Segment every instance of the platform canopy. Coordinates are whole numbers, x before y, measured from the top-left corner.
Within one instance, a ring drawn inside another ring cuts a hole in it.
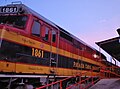
[[[95,43],[110,55],[120,62],[120,37],[117,37],[103,41],[99,42],[97,42]]]

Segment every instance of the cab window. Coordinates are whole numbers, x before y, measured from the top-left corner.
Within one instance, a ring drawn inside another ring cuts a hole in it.
[[[39,36],[40,36],[40,32],[41,24],[37,21],[36,20],[33,22],[32,31],[32,35]]]
[[[49,39],[49,30],[51,30],[47,27],[45,27],[45,35],[44,40],[48,41]]]
[[[52,30],[52,42],[56,42],[56,31]]]
[[[22,29],[25,28],[26,22],[27,24],[28,17],[27,16],[17,15],[8,15],[10,16],[6,15],[4,16],[0,16],[0,24],[6,24],[10,26],[11,26]]]

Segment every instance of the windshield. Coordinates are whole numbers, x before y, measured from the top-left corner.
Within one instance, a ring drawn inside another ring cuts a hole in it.
[[[0,16],[0,24],[4,24],[15,27],[20,28],[24,28],[26,24],[27,20],[27,16],[20,16],[16,15],[18,16],[14,15],[11,15],[7,16]]]

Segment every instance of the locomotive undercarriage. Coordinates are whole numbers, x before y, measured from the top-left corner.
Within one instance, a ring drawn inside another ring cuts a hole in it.
[[[34,89],[41,86],[45,85],[58,80],[62,78],[57,77],[53,76],[55,75],[51,76],[52,75],[48,76],[50,75],[41,76],[37,75],[39,76],[35,75],[6,75],[2,74],[1,76],[0,74],[0,88],[5,89]],[[59,89],[59,84],[57,84],[53,86],[55,89]],[[51,89],[53,88],[48,88]]]
[[[5,89],[33,89],[49,84],[53,82],[59,81],[60,80],[65,79],[68,77],[66,76],[62,77],[64,76],[47,75],[6,75],[2,74],[1,76],[0,74],[0,88]],[[82,76],[81,78],[77,76],[75,77],[74,77],[64,81],[63,83],[62,81],[62,89],[66,89],[66,87],[68,87],[77,83],[80,81],[86,80],[87,79],[91,77],[87,76]],[[42,89],[60,89],[60,83],[57,83],[53,85],[48,87]],[[76,86],[76,87],[81,86],[85,85],[84,86],[84,87],[88,85],[93,80],[97,80],[100,78],[98,77],[94,77],[94,79],[87,80],[86,82],[81,85]],[[77,89],[79,88],[74,88]]]

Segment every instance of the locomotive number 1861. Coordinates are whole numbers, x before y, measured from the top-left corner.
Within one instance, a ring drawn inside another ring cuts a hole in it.
[[[43,58],[43,51],[39,49],[33,48],[32,49],[32,56]]]
[[[3,13],[17,13],[18,11],[17,7],[2,7],[0,12]]]

